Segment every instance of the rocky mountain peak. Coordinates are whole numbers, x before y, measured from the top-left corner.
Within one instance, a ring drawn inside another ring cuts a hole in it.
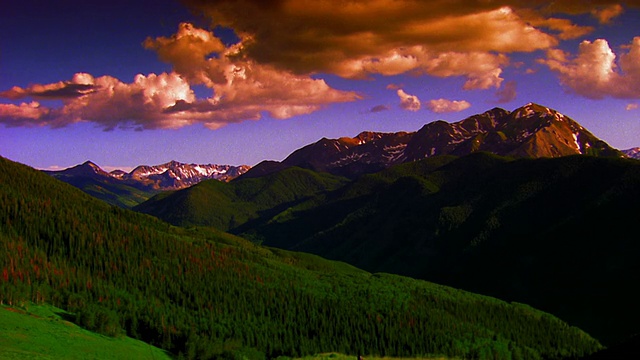
[[[474,152],[483,151],[505,156],[522,157],[555,157],[578,154],[584,154],[602,156],[624,156],[621,152],[613,148],[586,130],[578,123],[555,110],[536,103],[529,103],[512,111],[497,107],[454,123],[438,120],[426,124],[416,132],[380,133],[364,131],[354,138],[346,137],[333,140],[324,138],[317,142],[295,151],[277,166],[272,163],[257,166],[249,172],[262,174],[291,166],[297,166],[344,176],[353,177],[366,173],[380,170],[398,163],[413,161],[428,157],[447,154],[461,156]]]

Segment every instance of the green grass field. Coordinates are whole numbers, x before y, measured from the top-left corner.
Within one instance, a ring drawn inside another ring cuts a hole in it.
[[[0,306],[0,359],[104,359],[171,359],[166,353],[159,349],[139,341],[127,337],[111,338],[87,331],[64,319],[64,311],[50,306],[41,306],[31,305],[24,308],[16,307]]]

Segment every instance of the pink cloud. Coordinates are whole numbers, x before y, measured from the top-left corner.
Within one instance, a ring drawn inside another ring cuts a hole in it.
[[[1,97],[17,100],[28,97],[63,99],[64,105],[59,108],[44,108],[34,104],[8,105],[0,107],[0,122],[16,125],[22,124],[60,126],[82,121],[91,121],[107,129],[132,126],[138,129],[177,128],[199,122],[212,129],[217,129],[231,123],[260,119],[263,113],[267,113],[275,119],[284,119],[316,111],[332,103],[359,100],[358,93],[333,89],[322,79],[315,79],[307,75],[298,75],[239,56],[243,45],[239,44],[226,48],[211,32],[185,24],[181,24],[176,35],[168,38],[146,39],[144,46],[158,52],[160,57],[174,66],[174,72],[161,74],[137,75],[132,83],[124,83],[110,76],[95,78],[88,74],[78,73],[71,80],[51,84],[35,85],[25,88],[16,87],[0,93]],[[212,89],[213,97],[206,99],[196,99],[189,82],[204,85]]]
[[[431,100],[426,103],[426,107],[431,111],[436,113],[457,112],[462,111],[470,107],[472,105],[465,100],[455,101],[440,98],[442,99]]]
[[[92,86],[90,92],[77,93],[73,96],[56,96],[63,99],[63,106],[59,108],[45,108],[34,102],[0,107],[0,122],[10,125],[14,124],[31,125],[46,125],[58,127],[81,121],[91,121],[109,130],[125,124],[140,126],[144,128],[175,128],[191,123],[187,120],[163,114],[163,109],[174,104],[178,101],[193,101],[195,97],[189,86],[181,77],[174,73],[153,74],[136,76],[133,83],[128,84],[109,76],[94,78],[88,74],[78,73],[71,81],[40,85],[33,85],[25,89],[15,87],[10,90],[10,94],[2,93],[2,96],[15,99],[27,97],[42,97],[43,93],[51,92],[68,94],[74,92],[78,85]]]
[[[397,89],[397,94],[400,99],[400,107],[406,110],[412,111],[416,111],[420,110],[421,106],[420,101],[417,96],[408,94],[401,89]]]
[[[578,55],[573,56],[560,50],[552,50],[546,53],[548,58],[537,60],[541,63],[546,65],[553,71],[557,73],[562,84],[575,93],[589,98],[598,99],[609,96],[619,98],[640,98],[640,87],[636,84],[640,83],[640,37],[635,37],[628,47],[629,51],[620,55],[620,60],[616,64],[616,56],[606,40],[602,39],[595,40],[594,42],[584,41],[579,46]]]

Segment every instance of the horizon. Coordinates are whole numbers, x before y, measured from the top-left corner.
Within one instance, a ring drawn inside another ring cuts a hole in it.
[[[103,170],[110,173],[116,171],[123,171],[127,173],[130,173],[138,167],[143,166],[158,166],[165,165],[171,162],[176,162],[188,165],[211,165],[246,166],[254,167],[264,160],[252,165],[244,164],[218,164],[206,163],[208,164],[200,163],[186,162],[173,159],[163,163],[153,164],[142,163],[132,167],[118,168],[110,166],[102,166],[89,159],[88,159],[80,163],[64,168],[59,167],[47,168],[35,168],[39,170],[50,171],[63,171],[74,167],[83,165],[86,163],[91,163]],[[520,108],[533,103],[527,103],[515,109],[506,111],[513,112]],[[640,147],[636,147],[629,149],[617,149],[620,150],[625,150],[640,149]],[[362,132],[350,137],[354,138],[367,130],[362,131]],[[390,134],[398,132],[377,132],[380,133],[385,133]],[[312,143],[306,145],[310,145],[321,140],[320,138]],[[417,129],[409,132],[415,132],[420,129]],[[300,149],[300,148],[293,150],[294,152]],[[536,105],[544,106],[541,103]],[[480,113],[471,116],[479,115],[482,113]],[[461,118],[459,121],[466,120]],[[489,111],[494,108],[486,110]],[[283,161],[284,159],[278,160]],[[427,125],[428,123],[423,125]]]
[[[62,170],[91,160],[103,169],[128,169],[140,165],[159,165],[173,160],[185,163],[255,166],[260,160],[281,160],[299,148],[323,138],[354,136],[364,131],[387,132],[416,131],[423,125],[438,120],[455,122],[498,106],[511,111],[532,101],[569,116],[612,147],[623,150],[640,146],[640,10],[635,2],[601,1],[597,7],[565,1],[527,5],[505,0],[491,5],[462,3],[454,5],[379,0],[342,7],[286,0],[276,5],[247,1],[242,8],[234,2],[217,8],[213,2],[195,0],[127,3],[123,1],[93,4],[72,0],[59,4],[44,4],[34,1],[11,1],[0,17],[0,30],[5,35],[0,71],[0,156],[37,168]]]

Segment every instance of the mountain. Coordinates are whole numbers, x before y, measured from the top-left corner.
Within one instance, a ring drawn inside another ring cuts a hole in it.
[[[578,155],[559,158],[521,159],[516,160],[485,153],[476,153],[462,157],[437,156],[411,163],[400,164],[378,173],[363,176],[336,190],[238,226],[230,231],[256,240],[266,245],[312,253],[335,260],[345,261],[368,271],[401,274],[505,299],[531,304],[586,330],[604,343],[611,343],[639,332],[640,313],[631,295],[640,279],[640,265],[635,258],[640,251],[640,243],[635,240],[636,225],[640,219],[640,163],[633,159],[607,158]]]
[[[427,282],[389,274],[372,274],[339,262],[329,261],[313,255],[257,246],[237,237],[207,228],[177,228],[148,216],[106,204],[69,185],[28,167],[0,158],[0,303],[13,307],[27,308],[31,302],[59,307],[66,312],[65,319],[104,335],[119,338],[124,334],[170,351],[177,358],[252,358],[302,357],[306,355],[334,351],[350,354],[411,357],[435,355],[439,357],[491,359],[558,359],[588,355],[602,348],[600,344],[584,332],[554,317],[523,304],[507,302]]]
[[[141,203],[161,191],[180,189],[188,187],[208,179],[214,179],[220,181],[228,181],[240,175],[248,170],[249,166],[237,166],[206,164],[208,165],[188,164],[172,161],[165,164],[153,166],[139,166],[129,173],[119,170],[107,172],[94,163],[88,161],[82,164],[60,171],[45,171],[45,173],[79,188],[89,194],[95,197],[117,206],[129,208]]]
[[[293,166],[354,178],[362,174],[376,172],[397,164],[414,161],[438,155],[455,155],[460,156],[475,152],[482,151],[504,156],[519,157],[555,157],[578,154],[619,157],[624,155],[596,137],[572,119],[554,110],[537,104],[530,103],[511,112],[500,108],[496,108],[454,123],[442,121],[431,122],[415,132],[382,133],[372,132],[364,132],[353,138],[323,139],[302,148],[294,152],[281,162],[268,161],[258,164],[243,176],[250,177],[257,177]]]
[[[122,180],[130,180],[137,181],[147,186],[150,186],[155,189],[169,190],[185,188],[196,184],[204,180],[213,179],[221,181],[228,181],[246,172],[250,167],[246,165],[237,166],[209,164],[205,165],[180,163],[176,161],[171,161],[162,165],[150,166],[143,165],[137,167],[129,173],[122,175]]]
[[[640,159],[640,147],[636,147],[634,148],[633,148],[621,151],[625,154],[625,155],[631,158],[638,159]]]
[[[212,226],[224,231],[234,228],[248,221],[270,213],[275,213],[306,200],[316,195],[338,188],[346,183],[347,179],[339,177],[326,173],[317,173],[310,170],[296,167],[292,167],[258,178],[244,178],[240,181],[225,183],[213,180],[204,181],[190,188],[171,192],[164,192],[133,208],[136,211],[152,215],[178,226]]]
[[[615,342],[639,331],[640,313],[629,293],[640,279],[640,266],[635,259],[640,247],[634,236],[640,215],[637,205],[640,201],[640,163],[631,159],[576,155],[557,158],[515,159],[480,152],[461,157],[444,155],[402,164],[352,180],[294,167],[257,178],[240,177],[229,183],[204,182],[194,187],[158,196],[134,209],[160,217],[177,225],[204,225],[215,226],[268,246],[313,253],[328,258],[347,262],[368,271],[393,273],[423,279],[509,300],[532,304],[586,330],[605,343]]]

